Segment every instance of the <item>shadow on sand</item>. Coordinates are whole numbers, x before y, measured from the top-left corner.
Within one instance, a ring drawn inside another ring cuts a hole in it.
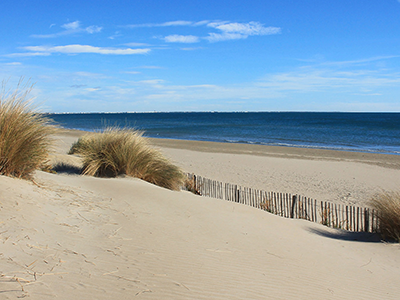
[[[353,241],[364,242],[375,243],[382,242],[382,239],[380,235],[376,233],[358,232],[352,232],[339,229],[325,229],[327,230],[321,229],[309,228],[308,230],[312,233],[328,238],[347,241]]]
[[[57,164],[52,168],[55,172],[60,173],[69,174],[73,175],[74,174],[78,174],[76,175],[82,174],[82,168],[73,165],[62,163],[58,163],[60,164]]]

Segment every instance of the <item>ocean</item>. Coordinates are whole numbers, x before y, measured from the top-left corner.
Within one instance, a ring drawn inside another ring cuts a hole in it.
[[[49,115],[57,124],[64,128],[91,131],[100,131],[108,126],[127,127],[143,131],[145,136],[157,138],[253,144],[294,147],[312,148],[392,154],[400,156],[400,113],[348,113],[326,112],[186,112],[176,112],[172,113],[107,113],[53,114]]]

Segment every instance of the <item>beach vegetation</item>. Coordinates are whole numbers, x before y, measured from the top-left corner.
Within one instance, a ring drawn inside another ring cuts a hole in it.
[[[32,104],[32,99],[29,95],[33,87],[28,84],[24,84],[21,79],[16,89],[12,91],[6,89],[6,83],[3,82],[2,89],[0,93],[0,174],[19,178],[30,179],[34,170],[46,167],[48,160],[49,149],[51,145],[52,141],[51,135],[56,132],[56,127],[51,124],[51,120],[43,114],[36,112]]]
[[[150,146],[147,140],[141,132],[129,129],[108,128],[102,132],[90,133],[81,137],[70,149],[70,154],[77,154],[82,157],[83,165],[83,174],[100,177],[115,177],[121,175],[136,177],[159,186],[173,190],[180,190],[184,182],[185,177],[181,169],[164,157],[160,151]]]
[[[261,209],[271,213],[273,213],[273,208],[272,203],[271,201],[266,199],[265,201],[260,203],[260,207]]]
[[[372,198],[371,203],[372,207],[377,210],[377,212],[379,223],[379,231],[383,239],[388,240],[393,240],[400,243],[400,192],[383,192],[376,195]]]
[[[331,223],[331,218],[330,220],[331,213],[330,208],[325,207],[324,209],[323,207],[321,214],[320,212],[321,218],[321,224],[329,227]]]
[[[190,174],[185,178],[183,188],[188,191],[196,195],[201,195],[200,189],[199,188],[196,183],[196,178],[194,174]]]

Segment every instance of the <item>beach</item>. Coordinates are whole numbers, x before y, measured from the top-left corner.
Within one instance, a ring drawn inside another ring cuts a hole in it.
[[[172,160],[186,171],[192,173],[216,180],[262,190],[302,195],[314,199],[349,205],[368,206],[368,202],[375,194],[386,190],[390,191],[400,189],[400,156],[355,152],[337,151],[316,149],[221,143],[159,139],[151,139],[152,143],[159,148]]]
[[[6,299],[25,297],[32,299],[296,299],[398,299],[400,278],[400,244],[383,243],[375,234],[351,233],[303,220],[286,219],[242,204],[199,196],[183,191],[170,191],[133,178],[96,178],[61,172],[57,174],[36,171],[33,182],[0,176],[0,229],[2,242],[0,261],[1,268],[0,297]],[[371,197],[378,192],[398,190],[400,183],[400,156],[392,155],[269,146],[158,139],[150,139],[150,143],[159,149],[186,172],[221,181],[264,190],[303,195],[317,200],[366,207]],[[83,132],[65,129],[54,137],[56,144],[50,163],[64,163],[77,166],[81,163],[79,157],[65,154]]]

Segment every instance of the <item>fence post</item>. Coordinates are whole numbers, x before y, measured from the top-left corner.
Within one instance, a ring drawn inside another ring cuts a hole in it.
[[[272,213],[285,217],[296,218],[303,218],[318,223],[318,214],[319,206],[316,199],[312,199],[295,195],[270,192],[244,187],[216,181],[193,174],[187,173],[188,178],[192,181],[195,189],[201,196],[205,196],[228,200],[233,202],[240,203],[267,210]],[[329,227],[337,227],[352,231],[379,232],[380,228],[379,215],[374,209],[364,208],[319,201],[320,203],[320,209],[321,223]],[[261,207],[261,203],[265,204]]]
[[[296,203],[297,199],[297,195],[293,195],[292,198],[292,204],[291,209],[290,218],[294,218],[294,210]]]
[[[365,232],[369,232],[369,209],[367,208],[365,208],[364,213],[364,230]]]

